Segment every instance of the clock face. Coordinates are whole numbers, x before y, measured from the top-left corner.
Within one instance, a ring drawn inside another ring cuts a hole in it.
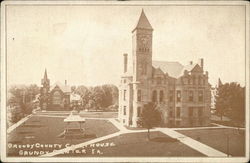
[[[146,36],[141,36],[140,40],[141,42],[145,47],[146,44],[147,46],[149,42],[149,38]]]

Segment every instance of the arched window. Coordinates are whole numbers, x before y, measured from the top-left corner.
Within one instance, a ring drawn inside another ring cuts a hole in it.
[[[158,91],[154,90],[152,96],[152,102],[157,102],[157,92]]]
[[[162,89],[160,92],[160,102],[163,102],[164,97],[164,93]]]
[[[54,105],[55,104],[58,105],[56,104],[61,104],[62,99],[61,95],[59,91],[55,91],[53,94],[52,100]]]

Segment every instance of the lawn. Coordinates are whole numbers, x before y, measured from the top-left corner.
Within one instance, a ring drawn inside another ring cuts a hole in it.
[[[245,134],[244,130],[240,130],[240,132],[239,133],[237,129],[225,129],[213,129],[193,130],[179,130],[177,131],[183,134],[199,141],[214,148],[227,154],[227,136],[229,137],[229,141],[228,145],[229,153],[231,156],[244,156],[245,154]]]
[[[98,143],[96,143],[94,147],[89,146],[82,148],[76,150],[81,151],[85,149],[86,153],[81,153],[71,152],[66,154],[56,155],[59,156],[63,156],[70,157],[68,156],[83,157],[89,157],[93,156],[106,157],[178,157],[204,157],[204,155],[196,151],[181,143],[177,140],[171,138],[160,132],[151,132],[151,138],[150,142],[147,138],[147,133],[146,132],[142,133],[135,133],[123,134],[119,136],[103,141],[99,143],[99,147],[95,147]],[[113,146],[104,147],[100,147],[101,144],[107,144],[105,143],[113,144]],[[100,151],[99,153],[96,151]]]
[[[58,117],[45,117],[33,116],[20,126],[13,131],[8,135],[8,145],[12,144],[12,147],[7,147],[8,152],[8,156],[19,156],[20,150],[28,150],[27,144],[31,145],[34,144],[39,143],[40,147],[33,148],[32,150],[42,150],[51,152],[53,149],[57,149],[64,148],[66,144],[76,144],[80,143],[99,137],[113,133],[117,132],[118,130],[113,124],[106,120],[99,120],[87,119],[85,124],[83,125],[85,129],[86,137],[81,138],[77,139],[68,139],[57,137],[64,131],[64,127],[63,118]],[[60,147],[56,145],[56,148],[48,148],[50,147],[42,148],[40,144],[50,144],[50,145],[58,144],[62,146]],[[25,145],[18,148],[14,148],[14,144],[21,145]]]

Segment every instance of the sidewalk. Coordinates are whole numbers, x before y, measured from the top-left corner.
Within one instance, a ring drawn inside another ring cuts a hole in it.
[[[215,149],[202,143],[184,135],[173,130],[168,128],[158,128],[158,130],[167,135],[173,138],[175,138],[177,139],[184,144],[201,153],[208,156],[209,157],[227,157],[227,154],[226,154]]]
[[[8,128],[7,131],[8,134],[14,130],[16,128],[29,119],[32,115],[33,114],[31,114],[27,116],[22,119]]]

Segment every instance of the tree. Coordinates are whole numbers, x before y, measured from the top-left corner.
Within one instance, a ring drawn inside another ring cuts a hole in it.
[[[32,84],[27,86],[25,85],[15,85],[11,86],[8,90],[7,101],[8,111],[10,114],[10,122],[15,123],[21,119],[25,114],[30,114],[34,108],[35,107],[34,102],[33,102],[36,96],[37,95],[38,95],[40,91],[38,86],[34,84]]]
[[[156,104],[152,103],[147,103],[149,104],[144,105],[141,116],[138,123],[143,127],[148,129],[148,139],[150,139],[150,129],[151,129],[156,126],[160,124],[161,120],[161,116],[160,112],[156,109]]]
[[[227,116],[233,120],[235,122],[239,124],[239,123],[243,123],[245,120],[245,88],[240,86],[240,84],[233,82],[229,83],[226,83],[222,85],[222,84],[219,86],[218,91],[216,97],[216,105],[215,103],[216,108],[216,112],[219,116],[220,115],[222,121],[222,116],[226,115]]]
[[[101,86],[98,86],[94,87],[92,94],[93,96],[92,97],[94,98],[91,98],[95,101],[96,105],[96,110],[99,109],[101,109],[99,108],[103,105],[102,104],[104,97],[104,92]]]

